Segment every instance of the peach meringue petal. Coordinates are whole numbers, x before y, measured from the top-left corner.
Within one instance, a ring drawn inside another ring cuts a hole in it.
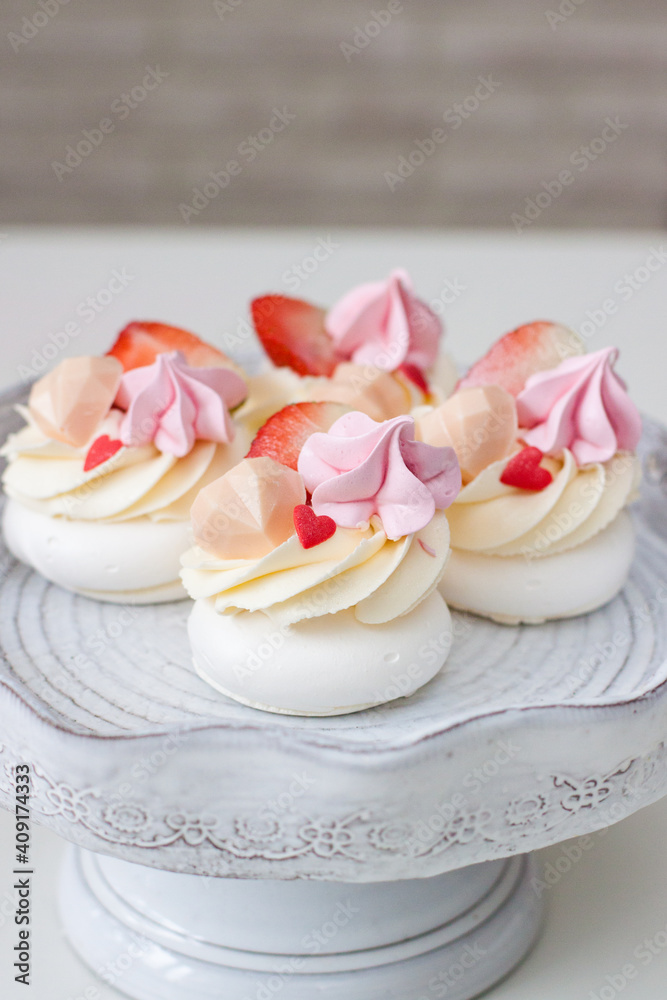
[[[200,492],[192,507],[191,516],[195,542],[203,550],[219,559],[257,559],[267,555],[294,534],[293,514],[295,506],[305,502],[306,496],[302,479],[297,472],[266,457],[245,459],[221,477],[208,485]]]
[[[116,358],[107,356],[103,357],[84,356],[65,359],[50,372],[33,385],[29,399],[29,410],[32,418],[47,437],[79,448],[87,442],[111,409],[123,372],[122,366]]]
[[[464,482],[468,482],[493,463],[509,455],[515,450],[518,426],[515,399],[500,386],[490,385],[462,389],[437,408],[419,417],[417,421],[421,439],[426,442],[438,446],[451,445],[456,452],[460,464]]]

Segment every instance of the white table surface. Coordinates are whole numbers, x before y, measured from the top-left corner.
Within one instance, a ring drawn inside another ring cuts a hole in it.
[[[355,282],[380,277],[398,264],[412,272],[418,292],[426,299],[455,299],[445,306],[449,350],[464,363],[475,358],[501,333],[533,318],[555,318],[585,332],[590,350],[614,343],[622,349],[619,369],[643,411],[667,423],[667,398],[664,375],[667,359],[667,236],[658,232],[588,234],[572,232],[545,235],[468,232],[351,231],[77,230],[8,229],[0,235],[0,388],[20,380],[59,344],[57,356],[102,352],[128,319],[159,319],[189,328],[224,347],[224,332],[243,330],[249,298],[266,291],[281,291],[328,304]],[[607,1000],[622,993],[624,1000],[663,1000],[667,990],[667,799],[589,839],[573,864],[561,844],[538,854],[554,885],[547,890],[548,920],[544,936],[521,969],[487,995],[494,1000]],[[0,815],[0,994],[4,1000],[111,1000],[121,995],[94,977],[70,950],[60,930],[54,895],[63,844],[48,831],[33,827],[33,982],[29,991],[13,982],[12,947],[17,941],[11,906],[12,828],[8,813]],[[116,271],[126,276],[112,296],[103,293]],[[99,311],[93,318],[85,300],[92,296]],[[631,965],[636,974],[623,983],[623,967]],[[319,261],[308,261],[320,240]]]

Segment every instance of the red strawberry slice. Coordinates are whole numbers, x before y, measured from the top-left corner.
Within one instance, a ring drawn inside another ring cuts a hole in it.
[[[574,331],[549,321],[538,321],[522,326],[500,338],[457,384],[457,390],[474,386],[494,384],[500,386],[516,397],[521,391],[531,374],[556,367],[567,357],[584,353],[583,343]]]
[[[253,300],[251,304],[252,319],[258,335],[267,354],[276,366],[288,366],[300,375],[330,376],[342,358],[338,356],[333,341],[324,326],[325,310],[304,301],[280,295],[267,295]]]
[[[326,515],[316,515],[312,508],[305,504],[299,504],[294,509],[293,516],[296,533],[303,548],[308,549],[320,544],[334,535],[337,526],[334,520]]]
[[[183,329],[170,326],[159,322],[135,321],[130,323],[123,329],[112,347],[107,353],[117,358],[122,364],[125,371],[153,364],[159,354],[176,350],[183,351],[188,364],[194,367],[226,367],[237,368],[227,355],[208,344],[195,335]]]
[[[544,454],[536,447],[526,447],[509,461],[499,480],[506,485],[517,487],[521,489],[538,492],[544,490],[553,480],[553,476],[548,470],[541,467],[540,463]]]
[[[405,363],[399,367],[399,370],[402,374],[411,381],[425,394],[429,393],[429,386],[424,374],[420,368],[413,364]]]
[[[102,435],[93,442],[86,456],[84,463],[84,472],[88,472],[107,461],[117,453],[123,446],[121,441],[117,439],[110,439],[108,435]]]
[[[257,433],[248,453],[247,458],[267,456],[284,465],[296,470],[300,452],[307,439],[315,432],[327,432],[334,422],[351,409],[343,404],[328,402],[302,402],[295,404],[290,404],[270,417]]]

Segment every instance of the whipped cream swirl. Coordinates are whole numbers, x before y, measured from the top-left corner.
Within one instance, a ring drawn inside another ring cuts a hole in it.
[[[367,526],[358,529],[338,528],[334,535],[319,545],[305,550],[295,534],[262,558],[247,560],[222,560],[195,546],[183,555],[181,577],[190,596],[195,599],[212,599],[217,613],[263,612],[280,627],[352,608],[357,620],[370,625],[383,623],[408,613],[432,593],[443,574],[449,554],[449,528],[445,512],[437,512],[428,525],[417,533],[393,541],[388,538],[378,517],[373,516]]]
[[[87,521],[124,521],[145,516],[152,520],[188,520],[191,506],[201,489],[240,461],[248,449],[252,435],[241,425],[232,443],[224,444],[208,441],[196,441],[188,454],[181,458],[159,451],[153,443],[138,447],[122,447],[108,460],[85,473],[84,462],[89,448],[97,437],[106,435],[112,440],[118,440],[125,414],[114,407],[88,442],[79,448],[48,438],[34,422],[27,408],[19,407],[28,424],[22,430],[10,436],[0,452],[9,461],[3,475],[4,491],[11,497],[28,507],[50,516]]]
[[[640,476],[640,462],[632,452],[620,452],[604,463],[595,463],[579,468],[571,451],[565,449],[558,459],[546,457],[540,463],[552,473],[553,480],[543,491],[533,492],[502,484],[501,477],[508,461],[504,458],[491,464],[464,488],[448,512],[452,548],[494,556],[522,556],[529,558],[553,555],[582,545],[609,525],[626,505],[636,499]]]

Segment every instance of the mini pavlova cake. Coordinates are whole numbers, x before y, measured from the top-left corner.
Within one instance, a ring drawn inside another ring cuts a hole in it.
[[[183,558],[182,580],[195,602],[188,625],[196,670],[209,684],[245,705],[282,714],[326,716],[358,711],[414,692],[439,672],[451,646],[451,619],[437,586],[449,556],[449,530],[445,510],[455,499],[462,480],[452,447],[433,447],[414,440],[414,420],[406,414],[381,422],[332,402],[295,404],[274,415],[258,435],[247,459],[201,491],[191,510],[195,545]]]
[[[586,354],[578,334],[552,323],[538,322],[520,328],[502,338],[468,373],[449,400],[437,408],[417,414],[418,436],[432,445],[452,444],[460,460],[464,487],[448,512],[453,553],[439,588],[449,604],[506,623],[535,622],[576,615],[596,609],[612,599],[625,584],[636,546],[632,522],[626,508],[637,496],[641,468],[635,452],[641,433],[641,417],[614,368],[618,353],[613,347]]]
[[[279,295],[264,295],[251,303],[252,322],[273,368],[249,379],[249,396],[242,413],[253,418],[257,427],[274,412],[290,402],[311,401],[339,401],[380,421],[409,412],[416,405],[441,402],[450,394],[458,378],[454,363],[440,350],[444,326],[434,310],[415,295],[407,272],[395,269],[386,280],[356,286],[328,311],[302,300]]]
[[[101,600],[126,603],[152,603],[185,597],[179,576],[180,556],[190,545],[189,510],[200,489],[239,462],[247,450],[252,436],[229,415],[246,397],[246,383],[229,358],[188,332],[152,323],[133,323],[123,331],[108,356],[68,358],[32,386],[27,407],[19,407],[27,426],[9,437],[1,452],[9,460],[2,479],[7,499],[2,527],[11,553],[50,580],[66,588]]]

